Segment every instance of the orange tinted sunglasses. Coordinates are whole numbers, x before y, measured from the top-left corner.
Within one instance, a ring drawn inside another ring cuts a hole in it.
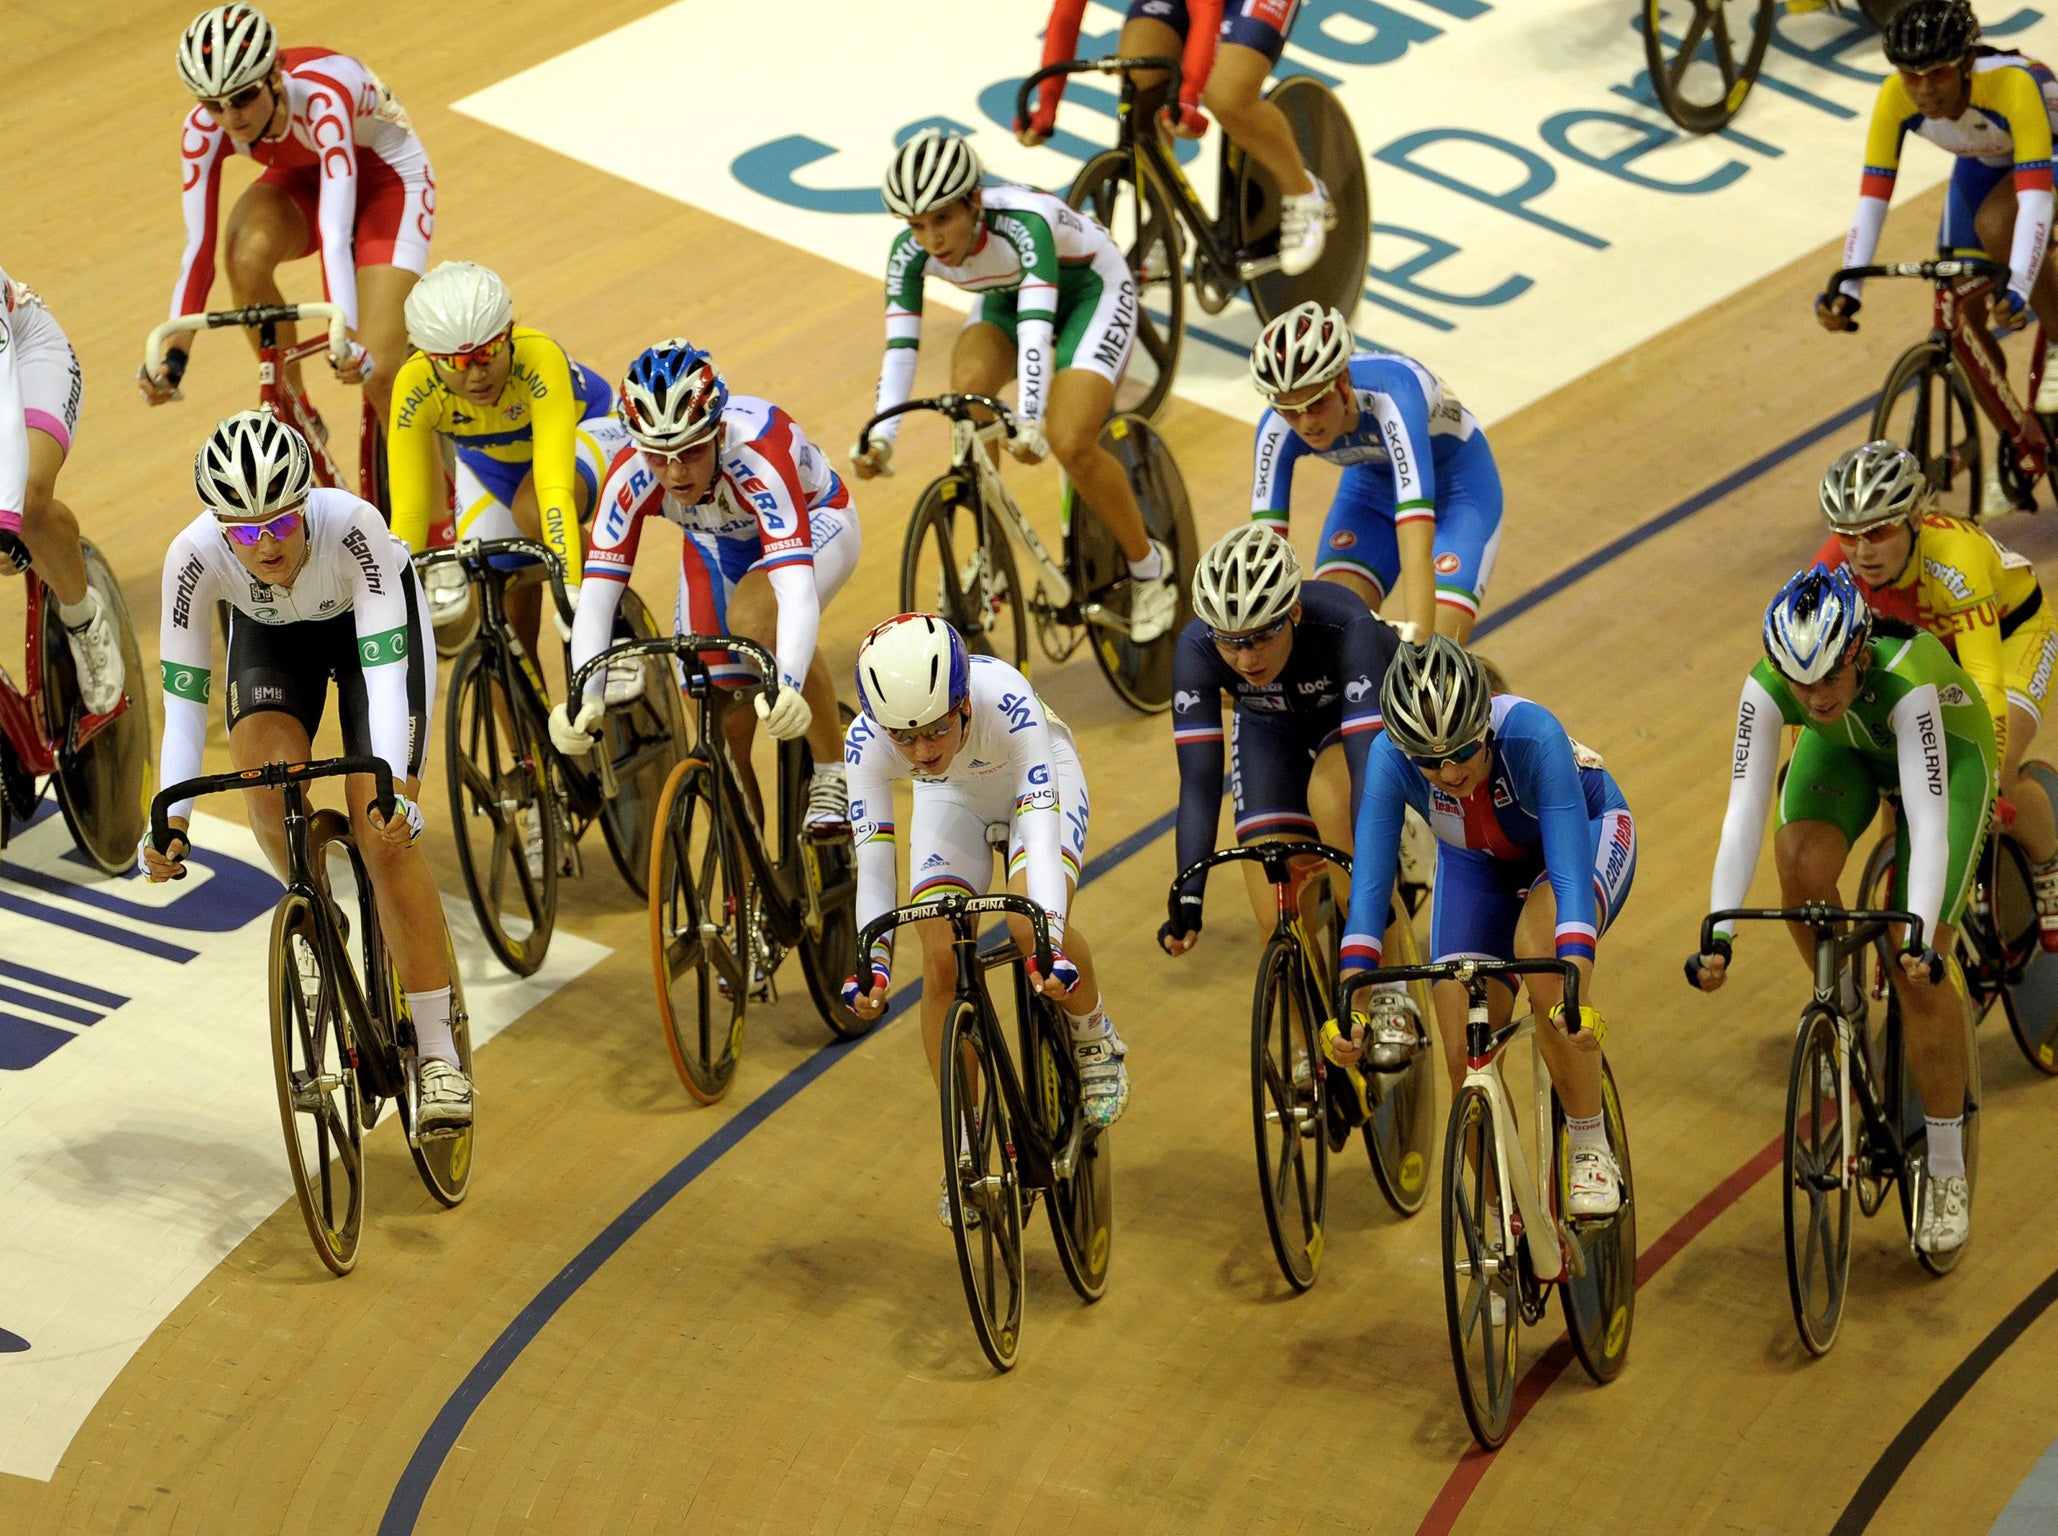
[[[430,352],[425,353],[434,364],[457,372],[489,364],[511,335],[511,331],[504,331],[488,342],[462,351],[450,353]]]

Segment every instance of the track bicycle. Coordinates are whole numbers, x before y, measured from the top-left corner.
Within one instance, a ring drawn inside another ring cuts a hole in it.
[[[1896,1189],[1910,1244],[1924,1270],[1939,1277],[1954,1269],[1964,1250],[1927,1254],[1914,1245],[1927,1180],[1924,1110],[1908,1066],[1899,998],[1889,991],[1882,1020],[1875,1022],[1861,1003],[1857,1019],[1847,1014],[1839,996],[1843,968],[1875,952],[1881,964],[1890,964],[1889,927],[1906,923],[1911,945],[1921,946],[1922,921],[1907,911],[1846,909],[1819,902],[1788,908],[1720,910],[1703,919],[1700,954],[1712,954],[1716,924],[1760,919],[1803,924],[1815,933],[1814,990],[1800,1017],[1790,1070],[1783,1157],[1785,1242],[1789,1295],[1797,1331],[1811,1355],[1824,1355],[1835,1342],[1847,1300],[1853,1196],[1867,1218],[1878,1212],[1890,1188]],[[1976,1187],[1981,1068],[1968,1013],[1965,1034],[1967,1070],[1963,1141],[1968,1183]]]
[[[473,1162],[474,1128],[419,1129],[420,1076],[412,1021],[384,939],[370,881],[347,818],[331,808],[310,812],[304,786],[319,779],[366,773],[376,780],[376,803],[389,816],[394,806],[391,770],[379,757],[356,756],[206,775],[166,787],[150,803],[151,838],[160,853],[170,846],[169,806],[191,796],[266,787],[284,790],[288,874],[271,929],[267,980],[274,1076],[289,1165],[307,1231],[324,1266],[340,1277],[356,1266],[366,1201],[362,1134],[374,1127],[387,1100],[394,1104],[417,1171],[432,1197],[447,1208],[465,1199]],[[461,1066],[469,1076],[473,1063],[461,981],[453,958],[451,1028]],[[353,966],[350,922],[336,884],[344,874],[354,895],[358,963]]]
[[[549,695],[536,659],[529,654],[506,611],[507,591],[545,581],[565,622],[573,616],[558,555],[541,542],[518,537],[492,540],[462,539],[448,549],[426,551],[413,557],[418,572],[456,563],[471,582],[478,624],[451,669],[445,717],[446,772],[460,872],[487,943],[504,966],[517,975],[531,975],[544,961],[557,913],[558,880],[584,874],[579,839],[597,820],[617,869],[638,898],[643,898],[663,777],[683,751],[683,723],[676,693],[663,667],[647,664],[639,697],[605,715],[600,747],[586,757],[569,757],[556,749],[548,730]],[[624,589],[615,633],[650,637],[657,631],[637,594]]]
[[[1782,7],[1773,0],[1642,0],[1639,28],[1643,35],[1647,70],[1654,96],[1668,117],[1690,133],[1710,133],[1723,129],[1738,112],[1759,76]],[[1854,0],[1871,24],[1880,28],[1906,0]],[[1785,0],[1785,15],[1824,10],[1845,14],[1853,0]]]
[[[1104,1295],[1111,1252],[1113,1214],[1110,1134],[1087,1119],[1067,1022],[1056,1002],[1031,988],[1013,939],[982,949],[977,942],[980,917],[1011,913],[1029,920],[1040,971],[1049,975],[1051,946],[1047,914],[1033,901],[1011,893],[972,897],[950,891],[938,898],[887,912],[865,927],[849,957],[854,961],[901,924],[938,920],[951,924],[957,982],[942,1040],[940,1093],[945,1187],[961,1280],[981,1348],[996,1370],[1010,1370],[1017,1359],[1026,1282],[1022,1228],[1026,1201],[1043,1194],[1063,1273],[1079,1297],[1090,1304]],[[1019,1074],[986,983],[987,973],[999,967],[1011,973],[1022,1068]]]
[[[1522,1326],[1541,1324],[1555,1284],[1579,1362],[1598,1384],[1613,1381],[1626,1363],[1634,1315],[1637,1254],[1633,1178],[1626,1124],[1611,1066],[1602,1059],[1602,1100],[1607,1138],[1620,1172],[1621,1208],[1600,1219],[1568,1218],[1570,1145],[1563,1114],[1528,1016],[1493,1030],[1485,991],[1489,979],[1548,973],[1562,976],[1565,1017],[1577,1033],[1579,976],[1573,962],[1551,959],[1512,961],[1466,958],[1425,965],[1384,967],[1343,977],[1342,997],[1369,983],[1456,980],[1467,989],[1467,1073],[1452,1104],[1446,1128],[1441,1196],[1445,1309],[1451,1354],[1465,1416],[1480,1447],[1492,1451],[1505,1440],[1512,1422]],[[1527,1033],[1532,1039],[1535,1101],[1526,1153],[1501,1068],[1506,1048]]]
[[[728,710],[746,706],[744,693],[715,684],[708,667],[725,654],[752,666],[768,695],[779,689],[777,663],[768,650],[741,636],[685,634],[616,642],[577,670],[569,694],[577,699],[593,675],[620,659],[672,657],[684,671],[684,695],[697,701],[695,743],[669,770],[656,801],[647,875],[652,961],[660,1020],[675,1070],[694,1099],[713,1104],[727,1092],[739,1061],[748,999],[776,1000],[775,974],[786,953],[798,949],[806,988],[823,1020],[839,1040],[862,1037],[872,1026],[845,1006],[839,993],[855,944],[856,859],[849,826],[814,832],[804,826],[812,760],[804,740],[778,742],[774,829],[763,828],[723,726]]]
[[[1327,878],[1317,870],[1294,868],[1294,859],[1321,859],[1349,875],[1351,856],[1318,841],[1254,842],[1215,851],[1179,872],[1168,894],[1169,909],[1190,880],[1219,865],[1240,861],[1258,862],[1274,888],[1277,905],[1274,930],[1261,951],[1252,1003],[1251,1082],[1257,1173],[1268,1233],[1282,1273],[1297,1292],[1312,1287],[1323,1255],[1328,1156],[1342,1149],[1357,1124],[1350,1093],[1335,1090],[1318,1038],[1330,1018],[1341,926]],[[1362,1067],[1373,1110],[1360,1129],[1381,1193],[1399,1216],[1413,1215],[1423,1204],[1434,1134],[1435,1053],[1426,1043],[1407,1064],[1388,1072]],[[1408,910],[1398,893],[1393,910],[1404,964],[1419,958]],[[1318,882],[1318,913],[1312,925],[1303,916],[1298,893],[1310,879]],[[1409,988],[1420,1020],[1431,1019],[1428,988],[1419,984]]]
[[[123,698],[111,712],[97,717],[85,713],[55,599],[32,565],[23,572],[25,605],[24,676],[20,688],[0,666],[0,848],[6,845],[12,821],[28,821],[46,790],[54,790],[61,814],[80,853],[104,874],[119,875],[132,868],[146,824],[153,747],[148,700],[152,676],[144,666],[133,623],[118,581],[93,542],[81,539],[88,583],[119,635],[124,669]]]
[[[1182,62],[1174,58],[1110,57],[1057,63],[1031,74],[1017,90],[1017,121],[1030,120],[1030,97],[1045,80],[1078,73],[1119,75],[1121,82],[1116,118],[1117,144],[1086,161],[1067,193],[1068,204],[1091,215],[1121,246],[1136,285],[1138,304],[1136,346],[1117,392],[1117,410],[1153,417],[1170,392],[1182,347],[1186,281],[1204,312],[1218,314],[1246,288],[1261,324],[1310,300],[1352,316],[1365,286],[1371,234],[1370,194],[1365,159],[1347,112],[1328,86],[1307,75],[1291,75],[1271,81],[1264,98],[1285,113],[1308,170],[1324,184],[1336,216],[1321,257],[1310,271],[1292,278],[1279,271],[1280,192],[1271,174],[1224,136],[1214,214],[1210,216],[1156,125],[1138,120],[1136,72],[1164,72],[1163,100],[1177,100]]]
[[[1919,262],[1884,264],[1838,269],[1823,291],[1834,295],[1845,279],[1918,279],[1934,285],[1932,332],[1900,355],[1890,368],[1871,417],[1869,439],[1902,442],[1918,457],[1940,499],[1957,499],[1963,508],[1952,513],[1974,521],[2013,510],[2035,511],[2035,481],[2046,475],[2058,491],[2058,468],[2052,464],[2052,421],[2024,407],[2022,399],[2033,400],[2042,375],[2044,331],[2040,322],[2035,325],[2026,396],[2018,398],[2008,382],[2005,356],[1985,322],[1986,298],[2009,277],[2009,267],[1984,257],[1951,257]],[[1982,476],[1981,415],[1997,436],[1992,480]]]
[[[1029,664],[1029,618],[1045,657],[1061,664],[1084,642],[1117,695],[1143,713],[1160,713],[1170,706],[1173,657],[1180,632],[1191,617],[1189,581],[1200,552],[1183,477],[1163,440],[1140,416],[1116,415],[1102,428],[1100,443],[1121,461],[1151,536],[1166,549],[1179,595],[1175,622],[1161,637],[1140,645],[1129,640],[1130,577],[1126,560],[1107,528],[1066,477],[1061,502],[1062,564],[1055,560],[1010,493],[993,458],[1001,437],[1015,435],[1014,414],[993,396],[952,392],[904,403],[871,418],[859,434],[858,453],[867,452],[872,430],[889,418],[915,411],[934,411],[952,422],[953,466],[922,490],[904,537],[899,596],[902,611],[936,612],[960,631],[970,649],[997,657],[1026,672]],[[1008,537],[1011,531],[1032,564],[1036,585],[1025,596]]]

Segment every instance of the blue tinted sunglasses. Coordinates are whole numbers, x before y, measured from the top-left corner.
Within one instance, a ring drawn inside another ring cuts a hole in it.
[[[1409,761],[1419,768],[1432,771],[1439,769],[1447,763],[1463,764],[1473,759],[1487,744],[1484,737],[1445,755],[1424,757],[1409,755]]]

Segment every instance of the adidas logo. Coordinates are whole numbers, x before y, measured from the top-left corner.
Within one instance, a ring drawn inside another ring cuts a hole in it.
[[[924,871],[935,868],[941,867],[947,862],[941,854],[931,854],[920,867]]]

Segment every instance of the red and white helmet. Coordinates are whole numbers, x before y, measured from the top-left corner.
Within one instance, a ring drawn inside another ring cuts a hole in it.
[[[210,8],[196,17],[184,32],[175,57],[179,74],[190,94],[203,100],[218,102],[267,77],[277,61],[278,49],[276,34],[266,17],[252,5],[238,3]]]
[[[1250,355],[1250,374],[1254,387],[1269,401],[1310,390],[1344,375],[1355,347],[1347,321],[1339,311],[1310,301],[1300,304],[1273,319],[1262,332]]]

